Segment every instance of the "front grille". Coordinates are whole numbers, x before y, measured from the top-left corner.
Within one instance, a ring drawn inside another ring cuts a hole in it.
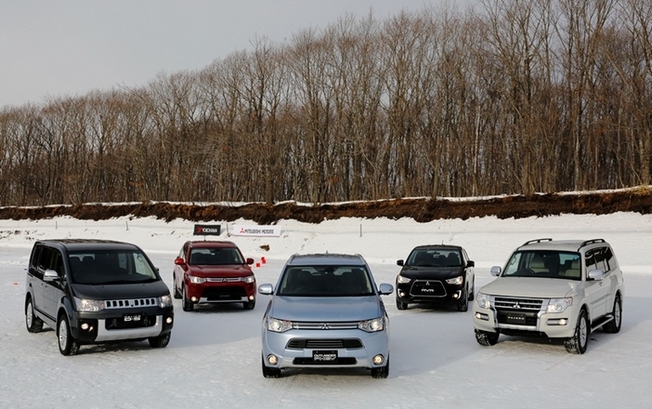
[[[517,310],[538,311],[542,310],[543,300],[541,299],[520,298],[512,297],[495,297],[495,309],[513,309]]]
[[[343,358],[339,356],[337,359],[330,361],[316,361],[312,358],[294,358],[293,363],[295,365],[318,365],[322,366],[335,365],[355,365],[357,361],[356,362],[356,358],[348,357]]]
[[[107,309],[133,308],[152,307],[158,305],[157,298],[141,298],[139,299],[132,299],[112,300],[108,300],[104,301],[104,308]]]
[[[296,322],[292,325],[294,329],[315,330],[330,330],[353,329],[358,329],[358,322]]]
[[[542,299],[521,298],[511,297],[495,297],[495,307],[497,315],[497,320],[498,324],[503,324],[507,326],[518,326],[537,327],[539,313],[544,307],[544,303]]]
[[[229,277],[225,278],[219,277],[210,277],[205,279],[207,280],[205,281],[210,282],[218,283],[221,282],[239,282],[243,280],[241,277]]]
[[[446,291],[444,286],[442,282],[438,280],[416,280],[412,286],[410,290],[410,295],[415,296],[420,296],[443,297],[447,295]]]
[[[358,339],[313,339],[293,338],[288,343],[287,348],[290,349],[358,349],[363,347],[362,342]]]

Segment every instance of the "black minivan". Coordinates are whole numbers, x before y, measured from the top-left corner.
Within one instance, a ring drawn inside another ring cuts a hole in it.
[[[173,304],[169,289],[162,280],[157,269],[142,250],[134,244],[104,240],[61,239],[37,241],[32,248],[27,276],[25,306],[26,325],[29,332],[40,332],[44,323],[56,330],[59,349],[63,355],[75,355],[80,345],[125,340],[148,340],[152,347],[165,347],[169,342],[173,325]]]

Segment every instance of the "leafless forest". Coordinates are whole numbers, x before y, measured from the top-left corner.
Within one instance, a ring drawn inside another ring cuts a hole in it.
[[[142,87],[92,91],[82,96],[51,97],[44,102],[0,109],[0,206],[78,205],[96,202],[256,202],[271,205],[290,200],[315,204],[414,197],[459,197],[513,194],[534,197],[536,192],[584,191],[650,185],[652,164],[652,2],[648,0],[482,0],[476,10],[426,9],[419,13],[404,13],[379,21],[373,15],[360,19],[345,16],[326,28],[303,30],[281,45],[263,38],[252,39],[252,50],[236,52],[198,71],[161,74]],[[441,201],[425,201],[435,208]]]

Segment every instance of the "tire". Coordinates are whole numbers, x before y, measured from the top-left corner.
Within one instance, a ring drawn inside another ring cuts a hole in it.
[[[69,356],[76,355],[78,351],[79,347],[78,343],[73,337],[70,328],[69,322],[66,314],[62,312],[59,316],[57,323],[57,327],[56,332],[59,349],[61,354],[65,356]]]
[[[152,337],[148,338],[148,341],[151,347],[156,348],[162,348],[166,347],[169,343],[171,336],[171,332],[168,332],[164,334],[157,337]]]
[[[277,368],[267,367],[264,362],[264,358],[261,356],[262,371],[263,377],[268,378],[279,378],[281,373],[281,372],[280,368]]]
[[[182,297],[181,293],[180,293],[178,288],[176,285],[176,277],[174,273],[173,274],[173,279],[174,297],[176,299],[181,299]]]
[[[480,345],[487,346],[494,346],[497,342],[499,337],[499,333],[494,333],[475,329],[475,334],[476,340]]]
[[[621,297],[617,295],[614,302],[613,311],[612,309],[613,320],[607,323],[603,326],[603,330],[608,333],[617,333],[620,331],[622,320],[622,303],[620,298]]]
[[[565,341],[565,346],[566,350],[570,353],[578,354],[582,354],[586,351],[588,343],[590,332],[590,325],[588,321],[587,315],[585,310],[582,310],[579,315],[575,330],[573,336]]]
[[[408,303],[406,303],[402,302],[397,299],[396,301],[396,305],[398,310],[407,310],[408,308]]]
[[[461,312],[467,312],[468,310],[468,294],[465,290],[463,300],[459,303],[457,305],[457,310]]]
[[[388,365],[390,364],[389,359],[389,355],[385,366],[378,368],[372,368],[371,371],[371,375],[373,378],[380,379],[384,379],[388,377],[389,373],[390,366]]]
[[[255,299],[247,302],[242,303],[245,310],[253,310],[255,307],[256,301]]]
[[[182,307],[183,311],[193,311],[194,307],[193,303],[188,300],[186,294],[185,286],[183,287],[182,288],[182,297],[181,295],[182,303]]]
[[[37,333],[41,331],[43,326],[43,322],[40,318],[35,315],[31,298],[29,296],[26,304],[25,311],[26,325],[28,332],[33,333]]]

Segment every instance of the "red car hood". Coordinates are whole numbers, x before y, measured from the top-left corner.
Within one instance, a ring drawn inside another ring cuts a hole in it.
[[[244,277],[254,274],[249,266],[241,265],[195,265],[193,266],[189,266],[188,273],[200,277]]]

